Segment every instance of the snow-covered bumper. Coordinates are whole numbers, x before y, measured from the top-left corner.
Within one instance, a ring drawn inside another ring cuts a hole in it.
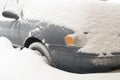
[[[83,53],[77,52],[79,48],[75,47],[60,46],[54,45],[50,45],[49,48],[52,55],[54,61],[57,68],[68,71],[73,72],[82,73],[97,72],[110,71],[112,69],[120,67],[120,55],[118,54],[112,55],[114,56],[109,56],[99,57],[99,55],[97,54],[93,54]]]

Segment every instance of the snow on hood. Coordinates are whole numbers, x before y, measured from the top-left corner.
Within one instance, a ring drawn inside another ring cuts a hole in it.
[[[120,1],[116,0],[112,1],[114,0],[109,0],[103,1],[97,0],[95,1],[90,1],[90,4],[89,2],[86,9],[87,15],[85,16],[84,27],[82,29],[83,32],[88,32],[87,36],[86,34],[88,40],[87,44],[82,48],[78,51],[84,52],[91,53],[107,53],[108,55],[113,52],[120,52],[120,24],[119,20],[120,22],[120,3],[116,3],[116,1],[119,2],[120,2]]]
[[[107,80],[108,78],[112,80],[119,80],[120,78],[120,73],[116,73],[108,74],[110,73],[102,74],[80,74],[70,73],[63,71],[57,69],[50,66],[43,61],[42,57],[38,55],[34,52],[31,50],[25,48],[22,50],[18,49],[20,48],[15,49],[13,48],[11,43],[8,39],[4,37],[0,37],[0,45],[1,43],[0,48],[0,80],[82,80],[80,79],[85,80],[95,80],[93,79],[102,80]]]

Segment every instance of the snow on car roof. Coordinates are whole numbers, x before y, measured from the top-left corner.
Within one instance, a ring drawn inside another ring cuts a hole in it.
[[[40,19],[53,23],[61,25],[69,26],[69,28],[70,28],[77,32],[88,32],[87,36],[86,34],[88,40],[87,41],[86,45],[78,51],[90,53],[97,53],[95,54],[104,53],[108,53],[108,54],[112,52],[120,52],[120,13],[120,6],[118,2],[120,2],[119,0],[97,0],[49,0],[51,1],[46,0],[38,2],[38,0],[32,0],[28,2],[29,3],[25,2],[29,5],[25,6],[24,7],[24,12],[26,15],[26,17]],[[35,4],[33,3],[34,1],[35,3]]]

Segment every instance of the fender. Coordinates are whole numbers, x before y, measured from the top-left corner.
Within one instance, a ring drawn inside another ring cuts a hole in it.
[[[29,37],[32,36],[30,37],[34,37],[40,40],[40,41],[44,40],[46,44],[47,43],[50,44],[65,45],[64,38],[67,34],[73,34],[74,32],[74,31],[63,26],[55,25],[56,24],[51,24],[40,22],[40,23],[36,25],[34,29],[29,32]]]

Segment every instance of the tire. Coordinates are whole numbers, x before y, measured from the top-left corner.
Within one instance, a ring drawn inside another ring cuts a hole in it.
[[[32,43],[29,47],[29,49],[35,50],[37,54],[38,53],[40,55],[41,55],[46,58],[46,59],[48,63],[48,64],[53,65],[53,61],[51,55],[45,45],[40,42],[36,42]]]

